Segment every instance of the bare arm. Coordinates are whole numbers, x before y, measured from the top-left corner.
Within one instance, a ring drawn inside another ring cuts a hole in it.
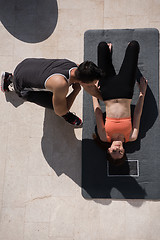
[[[96,119],[97,127],[98,134],[100,139],[102,140],[100,141],[107,142],[107,138],[105,130],[105,127],[103,119],[103,114],[101,110],[101,108],[99,104],[98,99],[96,97],[92,97],[93,102],[93,106]]]
[[[67,108],[69,111],[76,97],[80,91],[81,89],[81,87],[79,83],[76,83],[72,85],[73,91],[68,95],[66,99],[67,103]]]
[[[133,127],[132,134],[130,138],[130,141],[135,141],[137,139],[139,131],[140,121],[142,113],[144,101],[146,91],[147,87],[147,81],[143,76],[140,80],[139,88],[140,90],[139,98],[135,107],[133,119]]]
[[[55,113],[60,116],[62,116],[66,114],[70,109],[77,95],[81,89],[80,85],[78,84],[72,84],[73,90],[67,97],[69,87],[67,82],[66,81],[62,76],[56,75],[55,75],[48,80],[46,84],[46,88],[53,92],[53,96],[52,101]]]
[[[52,101],[55,114],[59,115],[57,116],[62,116],[66,114],[68,111],[66,96],[68,92],[68,89],[64,88],[62,88],[54,90]]]
[[[101,95],[100,91],[96,85],[93,85],[81,84],[82,86],[85,90],[86,91],[92,96],[93,96],[101,100],[103,100]]]
[[[54,110],[57,115],[62,116],[66,114],[70,109],[74,101],[80,90],[80,86],[77,86],[77,85],[73,87],[73,91],[66,97],[66,96],[68,92],[68,87],[61,87],[59,90],[58,88],[54,91],[53,96],[53,104]]]

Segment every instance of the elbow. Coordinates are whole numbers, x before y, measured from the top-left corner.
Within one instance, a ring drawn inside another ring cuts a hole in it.
[[[136,141],[137,140],[137,136],[133,137],[132,136],[131,141]]]
[[[138,137],[138,134],[135,134],[131,136],[130,141],[136,141]]]

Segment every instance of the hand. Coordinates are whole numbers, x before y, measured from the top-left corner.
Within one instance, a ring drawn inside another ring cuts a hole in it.
[[[143,77],[140,78],[140,83],[138,83],[140,92],[140,95],[141,93],[144,97],[145,96],[147,88],[148,81]]]
[[[79,83],[73,83],[72,86],[73,90],[78,93],[81,89],[81,87]]]

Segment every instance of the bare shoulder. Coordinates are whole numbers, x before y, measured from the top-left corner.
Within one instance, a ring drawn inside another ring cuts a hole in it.
[[[46,84],[46,88],[51,91],[55,92],[56,91],[61,91],[68,90],[69,86],[68,87],[68,83],[64,77],[60,75],[55,75],[51,77],[47,80]]]

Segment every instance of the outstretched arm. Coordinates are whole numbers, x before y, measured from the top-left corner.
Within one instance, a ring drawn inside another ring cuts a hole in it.
[[[130,138],[130,141],[135,141],[137,139],[139,131],[140,121],[142,113],[144,101],[145,96],[146,92],[147,86],[148,81],[143,77],[141,77],[139,87],[140,92],[139,97],[139,98],[135,107],[133,119],[133,127],[132,134]]]
[[[93,106],[96,119],[97,127],[98,134],[100,139],[102,140],[100,141],[107,142],[107,138],[105,130],[105,127],[103,119],[103,114],[97,98],[96,97],[92,97],[93,102]]]

